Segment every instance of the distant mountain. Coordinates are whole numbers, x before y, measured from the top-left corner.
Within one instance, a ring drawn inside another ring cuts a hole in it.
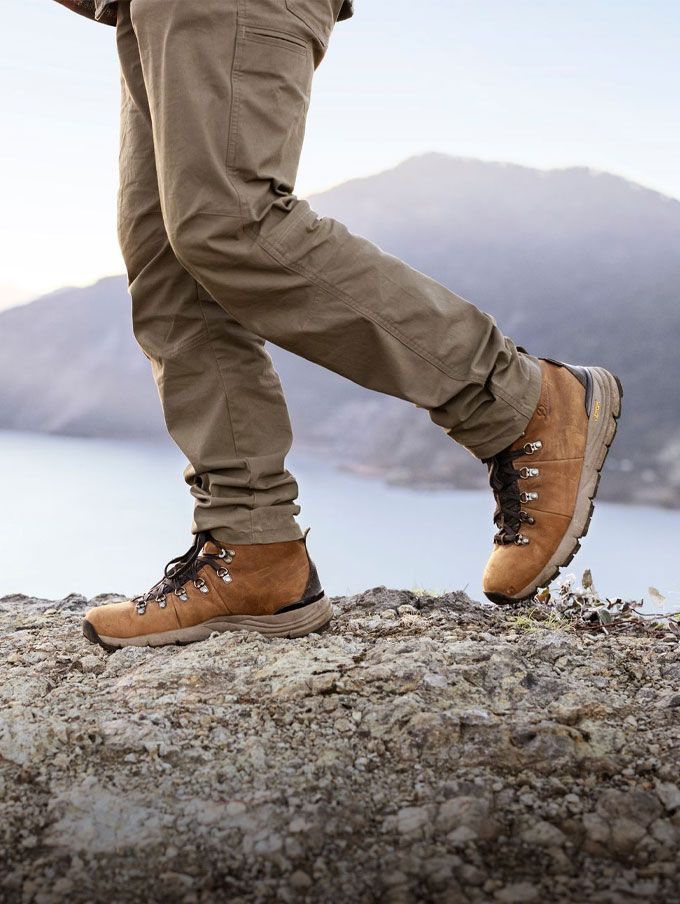
[[[7,283],[0,283],[0,311],[23,303],[31,300],[35,297],[35,293],[31,293],[15,285]]]
[[[680,202],[614,176],[581,168],[543,172],[523,167],[429,154],[411,159],[385,173],[349,182],[310,200],[320,214],[333,216],[492,313],[506,332],[533,352],[580,362],[605,364],[620,375],[625,385],[625,417],[604,488],[609,497],[680,505],[680,367],[676,345],[680,334]],[[0,315],[0,427],[71,434],[153,438],[165,435],[147,362],[134,344],[129,323],[129,303],[123,278],[113,276],[85,289],[65,289]],[[298,446],[319,451],[343,465],[405,483],[475,485],[484,480],[484,470],[433,426],[425,413],[399,401],[378,396],[278,349],[270,349],[288,393]]]

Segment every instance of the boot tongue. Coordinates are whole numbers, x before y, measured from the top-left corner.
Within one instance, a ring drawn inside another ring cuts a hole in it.
[[[219,555],[222,549],[223,548],[212,539],[207,541],[204,545],[201,550],[201,555]]]

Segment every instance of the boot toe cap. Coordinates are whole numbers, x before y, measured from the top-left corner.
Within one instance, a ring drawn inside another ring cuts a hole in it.
[[[552,538],[546,543],[546,538],[537,533],[531,532],[529,545],[525,546],[508,545],[495,547],[488,561],[484,572],[482,585],[484,594],[494,602],[512,603],[530,599],[537,591],[541,585],[541,577],[551,559],[551,555],[557,545]]]
[[[133,620],[137,614],[134,605],[130,600],[119,603],[113,603],[91,608],[85,614],[83,624],[83,632],[86,638],[93,642],[98,642],[103,637],[126,638],[131,637],[138,633]]]

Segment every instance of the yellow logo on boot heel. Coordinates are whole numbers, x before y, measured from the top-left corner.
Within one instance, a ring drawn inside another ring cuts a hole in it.
[[[593,413],[593,418],[596,422],[599,420],[601,405],[599,400],[596,400],[594,404]]]

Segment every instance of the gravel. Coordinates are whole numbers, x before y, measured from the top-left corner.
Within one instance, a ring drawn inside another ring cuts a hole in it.
[[[333,599],[337,618],[323,633],[294,641],[243,634],[220,635],[190,647],[122,650],[111,655],[86,643],[80,632],[80,618],[89,601],[76,595],[56,602],[17,596],[0,598],[0,902],[215,902],[404,902],[529,904],[533,902],[670,902],[680,900],[680,664],[677,645],[655,637],[579,633],[517,619],[517,613],[473,602],[460,592],[436,598],[378,587],[355,597]]]

